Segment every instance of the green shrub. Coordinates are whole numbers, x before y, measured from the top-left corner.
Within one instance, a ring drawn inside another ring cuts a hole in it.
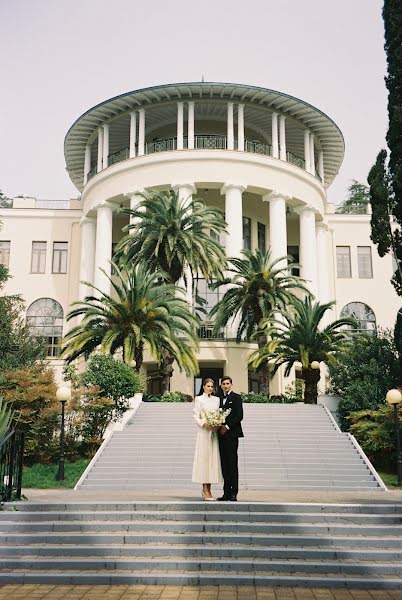
[[[163,395],[157,394],[144,394],[143,399],[144,402],[191,402],[193,399],[191,395],[176,391],[177,392],[173,392],[167,391]]]

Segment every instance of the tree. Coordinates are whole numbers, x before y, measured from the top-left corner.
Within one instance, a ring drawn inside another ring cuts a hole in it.
[[[264,348],[268,341],[265,333],[260,327],[262,320],[275,310],[282,310],[290,303],[296,290],[307,292],[302,280],[295,276],[289,275],[288,267],[283,265],[284,257],[272,260],[270,249],[265,253],[260,250],[253,252],[245,250],[242,258],[229,258],[230,266],[229,271],[230,277],[218,281],[211,287],[218,288],[224,286],[229,286],[223,297],[211,311],[211,315],[215,320],[214,326],[215,332],[224,327],[231,321],[238,319],[236,338],[238,344],[244,336],[249,341],[257,331],[257,342],[260,349]],[[268,360],[260,363],[262,393],[268,394],[269,386]]]
[[[342,427],[348,430],[349,426],[348,416],[354,411],[369,410],[375,410],[383,404],[387,391],[393,387],[397,387],[400,382],[401,373],[399,369],[397,352],[390,332],[380,330],[376,335],[361,334],[353,339],[350,345],[338,352],[336,362],[329,364],[329,371],[334,392],[341,396],[338,411]]]
[[[400,379],[399,383],[399,387],[402,387],[402,308],[398,312],[394,329],[393,339],[396,351],[398,356],[399,366]]]
[[[330,364],[335,360],[336,354],[350,345],[351,331],[346,327],[354,327],[356,324],[354,320],[349,318],[340,318],[320,330],[321,323],[326,312],[332,308],[334,302],[323,304],[314,301],[310,295],[303,300],[293,298],[291,304],[286,312],[282,312],[279,319],[272,315],[262,322],[261,327],[269,340],[267,344],[251,355],[250,360],[253,366],[258,367],[261,362],[271,357],[273,358],[273,372],[275,373],[281,365],[286,365],[284,376],[289,376],[292,368],[297,362],[302,364],[301,378],[305,384],[304,403],[317,404],[317,386],[320,379],[320,369],[311,367],[314,361]]]
[[[181,278],[187,284],[187,267],[193,277],[201,273],[208,282],[215,277],[223,277],[223,271],[226,263],[224,249],[216,238],[225,230],[226,225],[221,211],[217,208],[207,206],[202,200],[194,199],[190,202],[181,199],[174,190],[168,191],[155,191],[142,195],[142,200],[135,209],[123,209],[121,211],[130,215],[130,223],[126,229],[129,233],[121,240],[116,249],[116,260],[132,261],[136,264],[145,263],[151,271],[163,271],[166,281],[171,284],[177,284]],[[162,393],[170,389],[170,379],[172,375],[174,356],[167,348],[163,348],[160,357],[160,370],[162,377]]]
[[[24,303],[22,299],[19,295],[0,295],[0,374],[2,371],[13,370],[31,366],[46,356],[46,343],[42,339],[32,336],[25,320],[24,309]],[[7,268],[0,264],[0,292],[10,276]]]
[[[12,199],[8,198],[0,189],[0,208],[8,208],[12,207]]]
[[[368,178],[370,186],[370,194],[373,211],[371,223],[372,227],[372,239],[377,245],[380,256],[384,256],[388,252],[392,251],[397,264],[392,282],[398,294],[402,296],[402,84],[402,62],[401,58],[402,36],[402,5],[400,0],[384,0],[382,15],[384,20],[385,36],[385,48],[388,69],[386,84],[389,93],[388,100],[388,109],[389,125],[387,135],[387,142],[389,150],[389,163],[386,165],[387,153],[386,149],[380,152]]]
[[[360,183],[356,180],[352,180],[352,182],[348,188],[348,193],[347,197],[337,209],[335,213],[346,214],[367,214],[367,207],[370,201],[370,195],[369,188],[367,185]]]
[[[122,212],[129,214],[132,222],[125,228],[130,232],[121,240],[116,249],[116,258],[124,257],[128,261],[133,261],[137,264],[146,263],[151,271],[164,271],[168,283],[175,284],[182,278],[186,278],[186,270],[188,266],[193,276],[201,273],[205,279],[222,276],[225,265],[225,255],[223,247],[215,237],[211,237],[211,233],[216,236],[225,230],[226,225],[222,213],[218,208],[206,206],[202,200],[194,199],[190,202],[180,199],[175,190],[161,192],[157,191],[142,195],[143,199],[135,209],[122,209]]]
[[[64,338],[62,344],[62,356],[69,363],[82,355],[87,358],[100,347],[103,353],[113,355],[121,349],[124,362],[129,365],[135,360],[135,369],[139,371],[143,361],[144,348],[148,347],[152,356],[159,361],[163,350],[168,351],[176,361],[180,369],[189,374],[197,372],[198,366],[195,354],[198,339],[196,333],[197,319],[190,311],[187,303],[182,296],[183,291],[173,285],[162,282],[164,275],[161,271],[150,272],[144,265],[128,265],[124,263],[120,267],[112,262],[114,276],[109,278],[113,293],[109,295],[94,287],[99,297],[89,296],[82,301],[73,302],[73,308],[67,316],[67,321],[77,317],[83,318],[82,322],[70,330]]]

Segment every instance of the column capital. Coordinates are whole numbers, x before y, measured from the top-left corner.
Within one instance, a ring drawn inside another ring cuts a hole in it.
[[[243,192],[248,188],[247,184],[241,183],[235,183],[228,182],[224,183],[220,191],[221,195],[223,195],[229,190],[234,189],[238,190],[242,193]]]
[[[329,231],[329,227],[328,223],[327,223],[323,221],[317,221],[316,223],[316,227],[324,231]]]
[[[80,220],[80,226],[83,226],[87,224],[94,224],[96,220],[95,217],[83,216]]]
[[[103,202],[93,207],[93,210],[97,211],[100,209],[104,208],[108,208],[114,211],[118,209],[118,206],[109,202]]]
[[[194,106],[195,102],[196,101],[188,101],[188,106]]]
[[[262,198],[263,202],[268,202],[268,203],[277,199],[282,199],[286,202],[287,202],[293,197],[287,194],[277,191],[278,190],[274,190],[270,192],[263,195]]]
[[[301,214],[309,211],[314,213],[315,214],[320,214],[320,211],[316,208],[313,206],[308,204],[304,204],[306,205],[298,206],[293,208],[293,212],[300,215]]]
[[[179,192],[179,189],[184,188],[189,191],[189,194],[194,194],[198,191],[194,183],[184,182],[173,182],[171,185],[172,189],[177,193]]]
[[[143,108],[139,108],[138,111],[140,114],[144,114],[145,113],[145,109]]]
[[[227,106],[233,106],[234,104],[234,102],[232,101],[228,101],[227,104]]]

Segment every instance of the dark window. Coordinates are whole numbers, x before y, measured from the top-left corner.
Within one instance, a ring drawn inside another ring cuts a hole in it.
[[[260,251],[265,253],[266,249],[266,228],[265,224],[258,222],[257,226],[258,238],[258,248]]]
[[[295,263],[299,263],[299,246],[288,246],[287,249],[287,254],[290,255]],[[294,267],[290,265],[290,269],[289,270],[291,275],[298,276],[300,275],[300,271],[299,267]]]
[[[251,250],[251,218],[245,217],[243,217],[243,249],[247,250]]]

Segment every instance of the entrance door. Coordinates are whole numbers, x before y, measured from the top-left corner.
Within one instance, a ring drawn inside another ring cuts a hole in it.
[[[215,389],[215,395],[219,395],[220,389],[220,383],[223,376],[223,368],[200,368],[200,372],[199,376],[194,378],[194,396],[197,396],[203,393],[202,386],[202,381],[208,377],[214,379]]]

